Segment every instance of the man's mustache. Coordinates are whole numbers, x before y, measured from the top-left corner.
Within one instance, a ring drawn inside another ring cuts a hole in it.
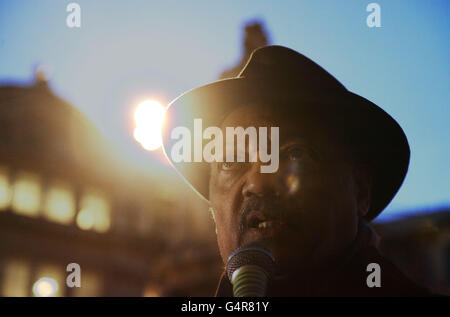
[[[249,214],[253,211],[257,210],[263,212],[268,218],[283,221],[286,213],[288,209],[286,205],[277,197],[263,197],[253,196],[248,199],[240,213],[239,226],[239,231],[241,236],[245,231],[249,229],[249,225],[247,222],[247,218]]]

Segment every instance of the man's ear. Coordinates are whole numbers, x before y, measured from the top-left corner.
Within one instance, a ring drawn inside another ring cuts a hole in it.
[[[366,166],[357,164],[353,170],[354,180],[356,189],[357,207],[358,216],[361,217],[365,216],[368,212],[370,207],[371,199],[372,179],[373,181],[371,170]]]
[[[209,210],[211,214],[211,216],[214,222],[215,228],[215,232],[217,236],[217,225],[214,212],[214,210],[210,205]]]
[[[209,210],[210,214],[211,212],[211,216],[214,222],[216,222],[215,219],[214,210],[210,205]]]

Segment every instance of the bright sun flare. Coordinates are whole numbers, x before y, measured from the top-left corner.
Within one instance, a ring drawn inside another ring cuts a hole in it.
[[[154,100],[147,100],[140,103],[137,107],[134,114],[135,123],[134,138],[147,150],[156,150],[162,145],[162,139],[161,132],[165,114],[165,108],[158,102]]]

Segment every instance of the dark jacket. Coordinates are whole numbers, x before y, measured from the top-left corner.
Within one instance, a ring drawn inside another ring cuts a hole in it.
[[[290,276],[289,279],[280,279],[270,281],[267,288],[267,296],[271,297],[286,296],[302,297],[331,296],[428,296],[432,295],[429,291],[415,284],[410,280],[392,263],[380,254],[376,246],[376,235],[367,224],[361,223],[357,238],[350,249],[351,250],[347,255],[343,257],[341,264],[336,266],[332,269],[321,271],[310,272],[296,276]],[[367,271],[367,266],[371,263],[377,263],[380,267],[381,287],[368,287],[367,282],[367,277],[372,273]],[[232,286],[225,273],[223,274],[216,291],[216,296],[221,297],[233,297]]]

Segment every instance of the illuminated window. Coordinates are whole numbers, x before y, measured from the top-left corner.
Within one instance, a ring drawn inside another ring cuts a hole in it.
[[[39,297],[56,297],[63,296],[63,294],[65,283],[65,267],[61,265],[62,266],[52,265],[41,265],[37,271],[36,278],[32,286],[32,291],[34,296]]]
[[[160,287],[154,284],[148,284],[144,289],[142,296],[145,297],[160,297],[162,292],[161,291]]]
[[[86,230],[94,230],[100,232],[105,232],[109,230],[110,226],[110,209],[109,204],[105,198],[101,195],[97,193],[91,193],[83,196],[80,203],[80,210],[77,217],[77,224],[81,229]]]
[[[11,192],[8,175],[8,172],[6,168],[1,168],[0,166],[0,210],[4,210],[8,208],[10,204],[11,196]]]
[[[44,209],[44,216],[48,219],[55,222],[63,224],[70,224],[73,220],[75,212],[75,201],[73,193],[70,187],[63,183],[59,182],[51,185],[47,191]]]
[[[93,272],[87,270],[83,270],[81,281],[81,287],[74,287],[72,295],[76,297],[92,297],[101,296],[102,287],[102,283],[101,279],[99,275]]]
[[[41,196],[41,189],[39,179],[36,175],[29,173],[19,173],[15,181],[13,188],[12,206],[16,213],[25,215],[35,217],[39,215],[40,202]]]
[[[33,285],[33,292],[34,296],[39,297],[54,297],[58,290],[59,290],[59,286],[56,280],[47,277],[43,277],[36,281]]]
[[[29,295],[30,266],[30,265],[27,261],[16,259],[8,259],[4,264],[4,268],[2,274],[2,281],[1,290],[2,296],[11,297],[25,297]]]

